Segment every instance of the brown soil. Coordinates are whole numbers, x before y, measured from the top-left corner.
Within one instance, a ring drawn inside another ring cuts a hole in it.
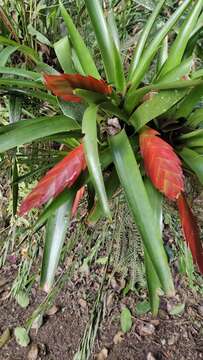
[[[107,292],[107,306],[105,315],[99,329],[92,358],[100,360],[107,359],[100,354],[102,349],[106,349],[103,353],[108,352],[108,360],[166,360],[196,360],[203,359],[203,324],[202,303],[200,298],[190,292],[183,290],[183,284],[175,301],[185,301],[186,305],[184,313],[180,316],[170,316],[167,310],[169,302],[163,299],[158,319],[153,320],[149,314],[137,318],[135,314],[136,297],[133,293],[124,297],[111,287]],[[0,360],[19,360],[28,359],[28,353],[32,343],[37,344],[39,352],[37,359],[58,360],[72,360],[77,350],[92,308],[91,299],[95,291],[90,282],[87,280],[82,282],[68,283],[57,298],[55,303],[60,310],[53,315],[44,317],[43,323],[37,333],[33,328],[30,333],[31,344],[25,348],[18,346],[13,337],[0,351]],[[28,308],[24,311],[13,299],[6,299],[9,283],[0,287],[0,333],[9,327],[12,332],[15,327],[22,325],[32,312],[43,299],[44,295],[41,291],[33,289]],[[122,342],[115,344],[114,336],[120,331],[119,316],[122,305],[128,305],[133,315],[133,325],[131,331],[121,338]],[[8,271],[1,276],[11,281],[12,276],[12,270]]]

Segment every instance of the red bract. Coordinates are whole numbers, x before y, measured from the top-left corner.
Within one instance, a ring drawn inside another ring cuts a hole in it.
[[[190,248],[193,258],[194,262],[198,265],[200,271],[203,275],[203,249],[200,238],[199,233],[199,229],[194,216],[186,200],[184,195],[181,193],[178,198],[177,201],[180,217],[182,225],[184,236],[187,243]]]
[[[166,142],[159,137],[158,138],[159,133],[152,129],[148,128],[142,132],[139,139],[140,143],[141,154],[144,160],[144,166],[147,174],[150,178],[155,187],[167,197],[172,200],[176,200],[181,192],[184,188],[183,174],[181,166],[181,161],[175,153],[172,147]]]
[[[77,179],[82,171],[86,168],[86,162],[82,144],[73,150],[62,160],[51,169],[47,173],[39,182],[29,195],[25,199],[22,203],[19,212],[20,215],[27,213],[30,209],[39,207],[45,203],[52,198],[54,198],[66,188],[70,188],[74,183]]]
[[[112,91],[112,87],[108,85],[103,79],[98,80],[91,76],[83,76],[79,74],[69,74],[49,75],[45,74],[44,79],[46,87],[53,92],[53,94],[61,98],[66,101],[75,102],[80,102],[81,98],[73,93],[73,89],[82,89],[89,90],[106,95],[110,95]]]
[[[72,217],[75,217],[76,214],[81,200],[82,200],[83,197],[85,192],[85,186],[81,187],[77,192],[73,203],[72,210],[72,214],[71,212]]]

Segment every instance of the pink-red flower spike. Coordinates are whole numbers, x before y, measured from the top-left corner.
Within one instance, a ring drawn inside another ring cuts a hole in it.
[[[73,102],[81,102],[82,99],[78,96],[73,93],[74,89],[83,89],[88,90],[106,95],[110,95],[112,91],[112,87],[103,80],[102,79],[98,80],[91,76],[85,76],[78,74],[64,74],[52,75],[44,74],[44,81],[47,88],[55,95],[61,98],[66,101]]]
[[[20,207],[19,215],[23,215],[27,213],[30,209],[39,207],[51,199],[54,198],[62,192],[66,188],[70,188],[75,182],[81,173],[86,167],[86,162],[82,144],[73,150],[51,169],[47,173],[38,183],[28,196],[24,199]]]
[[[183,193],[184,189],[184,178],[180,160],[170,145],[159,137],[159,133],[155,130],[150,128],[145,128],[145,130],[141,133],[139,138],[141,154],[143,158],[146,173],[150,178],[154,186],[169,199],[177,202],[184,236],[187,243],[190,248],[194,261],[198,266],[201,273],[203,274],[203,249],[200,238],[198,226],[195,218],[189,206]]]
[[[140,144],[141,154],[144,160],[144,165],[146,173],[150,178],[155,187],[161,192],[168,198],[172,200],[176,200],[181,192],[184,191],[184,185],[183,174],[181,166],[181,161],[175,153],[172,147],[158,136],[159,134],[156,130],[148,128],[140,134]]]

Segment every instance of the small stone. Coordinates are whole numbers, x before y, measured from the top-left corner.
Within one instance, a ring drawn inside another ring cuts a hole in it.
[[[199,305],[198,307],[198,311],[199,315],[203,317],[203,305]]]
[[[160,340],[161,344],[164,346],[166,344],[166,340],[164,338]]]
[[[140,325],[138,330],[139,330],[140,337],[141,336],[150,336],[154,334],[155,330],[155,326],[153,324],[147,323],[145,324]]]
[[[174,345],[177,339],[176,338],[173,334],[168,340],[168,344],[169,346]]]
[[[37,344],[32,344],[30,349],[28,353],[27,360],[37,360],[39,350]]]
[[[153,319],[149,322],[152,324],[156,327],[157,326],[159,326],[160,322],[160,320],[158,319]]]
[[[52,316],[56,314],[59,310],[59,307],[55,305],[53,305],[48,311],[47,309],[46,315],[48,316]]]
[[[87,303],[84,299],[80,298],[78,302],[80,306],[84,309],[88,308],[87,307]]]
[[[156,359],[150,351],[147,355],[147,356],[146,360],[156,360]]]
[[[113,339],[113,343],[116,345],[120,343],[124,340],[124,333],[122,331],[118,331],[114,337]]]
[[[107,359],[108,355],[108,350],[105,348],[103,348],[100,353],[99,352],[96,356],[96,360],[103,360]]]

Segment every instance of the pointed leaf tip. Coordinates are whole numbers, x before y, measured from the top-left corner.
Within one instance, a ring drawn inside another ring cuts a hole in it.
[[[197,264],[200,271],[203,275],[203,249],[200,238],[199,229],[194,215],[191,210],[183,193],[181,193],[178,198],[177,200],[177,204],[181,221],[184,236],[187,243],[191,251],[193,258],[194,262]]]
[[[70,188],[75,182],[79,176],[82,171],[86,168],[86,164],[85,157],[83,149],[83,145],[81,144],[73,150],[62,160],[58,163],[50,170],[47,173],[38,183],[35,187],[22,203],[19,211],[19,215],[23,215],[27,213],[30,209],[39,207],[45,203],[52,198],[54,198],[66,188]]]
[[[179,197],[180,192],[184,190],[184,185],[183,174],[181,166],[181,161],[175,153],[172,147],[165,141],[158,137],[159,133],[153,129],[148,128],[142,132],[139,139],[140,143],[141,154],[144,160],[144,166],[147,174],[150,178],[154,186],[167,197],[171,200],[175,200]]]

